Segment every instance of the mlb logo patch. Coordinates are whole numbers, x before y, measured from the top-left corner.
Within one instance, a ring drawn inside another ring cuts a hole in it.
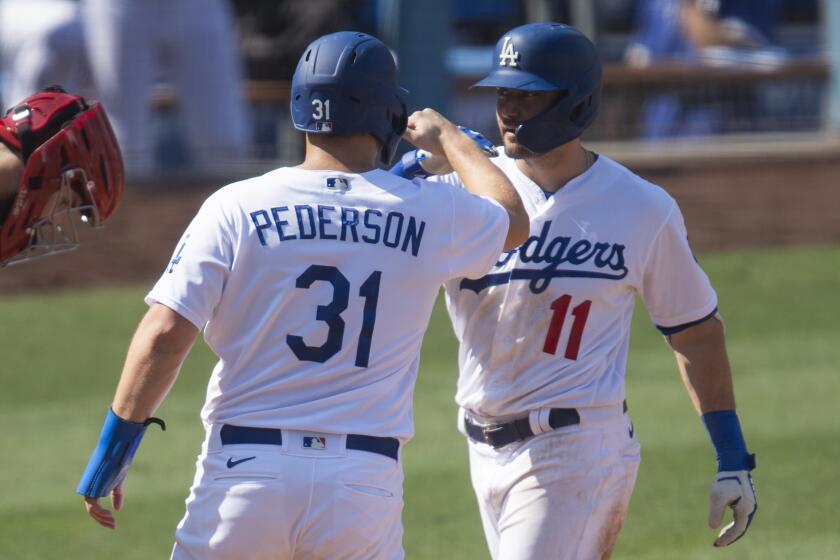
[[[303,439],[303,448],[316,449],[321,450],[326,449],[326,438],[318,436],[304,436]]]
[[[348,179],[343,177],[327,177],[326,180],[326,188],[334,190],[350,190],[350,184]]]
[[[333,128],[331,121],[327,121],[323,122],[317,122],[316,125],[316,130],[320,132],[332,132]]]

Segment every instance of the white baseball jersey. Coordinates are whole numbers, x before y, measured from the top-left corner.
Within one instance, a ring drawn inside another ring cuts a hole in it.
[[[640,295],[654,323],[666,333],[707,317],[716,311],[717,299],[708,279],[692,255],[683,219],[676,202],[662,189],[646,181],[603,155],[584,173],[550,196],[518,170],[514,160],[502,154],[493,161],[505,172],[520,193],[531,220],[530,238],[518,249],[501,255],[495,266],[481,279],[455,279],[446,284],[447,305],[460,343],[457,404],[481,416],[494,417],[514,416],[543,407],[581,407],[620,404],[625,397],[624,382],[632,311],[636,294]],[[441,181],[459,185],[457,175],[440,177]]]
[[[480,276],[492,266],[503,246],[508,227],[508,215],[497,203],[445,185],[403,179],[379,170],[356,174],[283,168],[259,177],[225,186],[207,199],[178,244],[173,259],[145,300],[166,305],[204,331],[205,340],[219,358],[210,380],[202,418],[206,424],[226,423],[243,426],[396,437],[405,440],[413,435],[411,399],[419,358],[419,349],[441,283],[456,276]]]

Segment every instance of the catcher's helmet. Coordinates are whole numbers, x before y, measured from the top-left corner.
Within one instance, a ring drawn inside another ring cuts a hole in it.
[[[601,64],[595,47],[587,37],[573,27],[556,23],[547,22],[528,24],[515,28],[502,36],[496,44],[492,71],[472,87],[490,87],[539,92],[560,91],[564,93],[554,105],[541,114],[522,123],[516,129],[517,142],[535,153],[543,153],[579,137],[594,119],[600,101],[601,79]]]
[[[47,254],[77,248],[78,242],[73,218],[76,213],[85,222],[97,228],[115,212],[123,193],[124,168],[118,144],[103,107],[97,103],[89,104],[81,97],[67,93],[59,87],[51,87],[31,96],[10,109],[0,121],[0,140],[21,157],[24,163],[23,176],[17,192],[7,206],[0,204],[0,266]]]
[[[321,37],[309,45],[300,59],[292,80],[291,114],[296,129],[309,133],[330,133],[337,134],[370,133],[382,143],[380,159],[385,166],[389,164],[407,123],[407,112],[403,97],[406,90],[398,86],[396,65],[390,50],[375,37],[359,32],[338,32]]]

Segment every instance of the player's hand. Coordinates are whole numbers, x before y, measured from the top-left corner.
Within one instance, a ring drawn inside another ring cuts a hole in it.
[[[710,497],[709,524],[711,528],[719,527],[723,519],[727,507],[732,508],[734,520],[723,528],[714,543],[715,547],[724,547],[733,543],[745,534],[757,509],[757,501],[751,476],[747,470],[738,471],[722,471],[717,473],[711,487]]]
[[[427,108],[416,112],[409,117],[406,131],[403,137],[413,145],[432,154],[443,155],[443,137],[447,135],[460,134],[457,127],[435,110]]]
[[[98,498],[93,498],[85,497],[84,500],[86,509],[89,515],[98,523],[104,527],[112,529],[116,529],[116,520],[112,512],[101,505]],[[124,501],[124,495],[123,484],[121,481],[112,491],[110,495],[112,505],[115,511],[121,511]]]
[[[447,158],[441,155],[429,154],[420,163],[424,170],[432,175],[441,175],[451,173],[453,170]],[[486,137],[479,133],[463,126],[458,125],[457,128],[469,138],[489,157],[496,157],[498,154],[496,149],[490,141]]]

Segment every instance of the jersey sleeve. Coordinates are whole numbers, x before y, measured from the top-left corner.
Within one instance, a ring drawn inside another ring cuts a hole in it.
[[[218,196],[211,196],[202,206],[184,233],[176,246],[173,256],[162,275],[145,299],[147,304],[160,303],[170,308],[188,320],[201,330],[211,318],[220,299],[233,262],[233,245],[231,241],[231,228],[224,215]]]
[[[717,312],[717,296],[707,276],[693,255],[689,246],[685,224],[678,206],[674,203],[670,214],[654,241],[644,267],[641,291],[641,296],[651,318],[659,330],[666,335],[673,334],[705,320]]]
[[[491,199],[471,194],[464,189],[453,186],[441,185],[439,187],[447,190],[451,198],[451,240],[448,261],[450,265],[450,278],[459,277],[473,278],[482,276],[488,272],[498,259],[503,250],[509,227],[509,217],[507,211],[498,203]]]
[[[457,173],[451,171],[451,173],[440,175],[432,175],[425,179],[428,181],[446,184],[463,189],[464,185]]]

